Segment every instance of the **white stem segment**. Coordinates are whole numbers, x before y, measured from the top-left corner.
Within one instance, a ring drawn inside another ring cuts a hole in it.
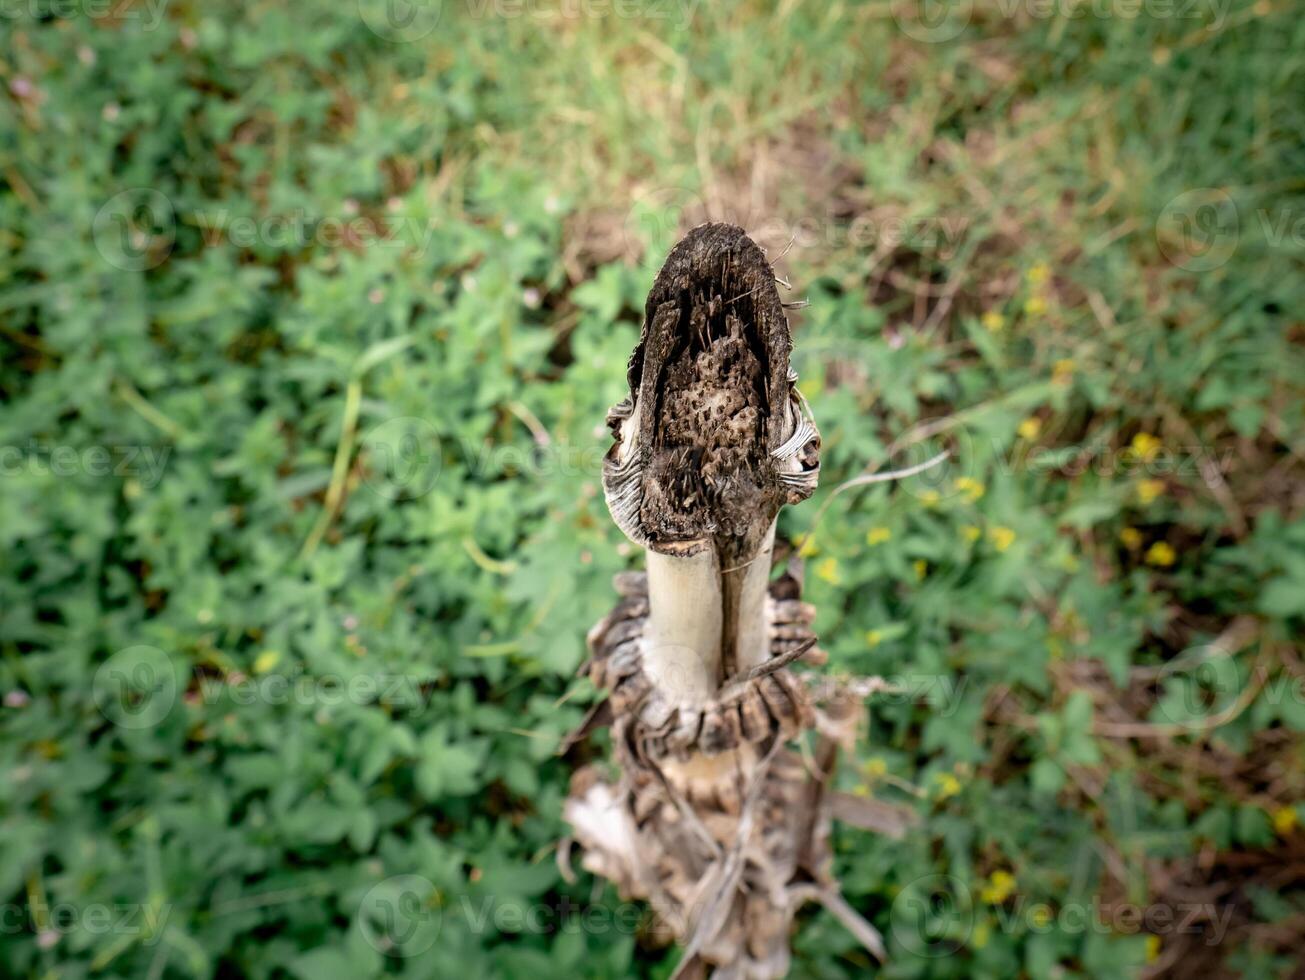
[[[672,703],[703,704],[714,694],[719,666],[723,610],[718,560],[713,549],[709,548],[689,557],[671,556],[648,550],[647,560],[650,612],[644,640],[643,665],[652,682]]]
[[[736,671],[742,674],[770,659],[769,625],[766,612],[766,601],[777,522],[772,521],[759,551],[744,568],[725,572],[729,575],[744,575],[740,596]]]
[[[738,607],[736,670],[740,673],[765,662],[770,657],[769,630],[765,606],[775,531],[773,521],[758,553],[744,565],[722,571],[716,550],[709,548],[687,558],[647,551],[647,560],[650,612],[644,640],[643,665],[655,686],[673,703],[700,705],[716,695],[720,681],[724,624],[723,577],[742,576]]]

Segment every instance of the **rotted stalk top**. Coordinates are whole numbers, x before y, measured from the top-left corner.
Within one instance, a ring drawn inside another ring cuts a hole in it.
[[[697,667],[680,663],[680,683],[690,701],[709,697],[727,679],[766,660],[764,601],[776,517],[783,504],[800,502],[813,492],[819,476],[819,436],[790,365],[791,335],[772,269],[763,252],[739,227],[711,223],[694,229],[669,255],[648,296],[641,335],[628,367],[629,394],[608,413],[615,441],[604,460],[602,485],[614,521],[632,541],[649,549],[650,646],[691,651]],[[655,676],[658,657],[646,661]]]

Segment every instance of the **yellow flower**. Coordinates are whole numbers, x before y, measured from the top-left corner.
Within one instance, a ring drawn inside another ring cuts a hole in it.
[[[1157,567],[1168,567],[1174,564],[1176,557],[1176,551],[1166,542],[1160,541],[1151,545],[1145,555],[1146,562]]]
[[[1125,527],[1119,533],[1119,539],[1124,546],[1131,550],[1136,550],[1142,544],[1142,533],[1135,528],[1131,527]]]
[[[803,540],[799,550],[799,555],[804,558],[810,558],[818,554],[819,549],[812,536],[808,535]]]
[[[1067,383],[1075,371],[1076,365],[1073,359],[1066,358],[1057,360],[1053,366],[1053,381],[1059,383]]]
[[[1026,440],[1033,440],[1039,435],[1041,427],[1041,420],[1034,415],[1023,420],[1019,425],[1017,431],[1019,436]]]
[[[882,526],[876,526],[869,529],[866,539],[868,546],[874,546],[887,541],[891,539],[892,533],[890,529]]]
[[[1005,317],[1000,313],[994,310],[989,310],[982,315],[981,320],[982,325],[990,332],[995,333],[999,332],[1005,327],[1006,323]]]
[[[1147,963],[1153,963],[1158,959],[1161,948],[1161,940],[1159,936],[1154,934],[1148,934],[1145,941],[1146,959]]]
[[[253,665],[253,669],[256,674],[263,674],[268,672],[274,668],[279,661],[281,656],[280,651],[268,649],[261,652],[256,658]]]
[[[998,870],[991,874],[986,885],[981,889],[980,896],[981,900],[987,904],[998,905],[1006,901],[1014,891],[1016,881],[1013,875],[1004,870]]]
[[[872,629],[866,632],[865,639],[868,647],[873,648],[880,644],[883,638],[881,631]]]
[[[938,491],[931,489],[925,489],[919,495],[920,502],[927,507],[934,507],[939,503],[941,498]]]
[[[1004,552],[1013,544],[1016,539],[1016,534],[1011,528],[1003,526],[995,526],[989,530],[989,537],[995,549],[999,552]]]
[[[1031,316],[1036,316],[1045,312],[1047,304],[1044,298],[1037,295],[1029,297],[1025,302],[1024,307],[1025,313]]]
[[[966,495],[971,502],[976,501],[984,495],[986,487],[982,483],[969,477],[960,477],[955,480],[954,487],[957,491]]]
[[[885,760],[880,757],[875,757],[866,761],[862,769],[868,777],[875,778],[882,776],[887,773],[887,766]]]
[[[971,946],[977,950],[981,950],[985,948],[989,941],[990,937],[990,927],[986,921],[982,921],[975,926],[971,934],[970,941]]]
[[[913,563],[913,567],[917,578],[922,580],[925,576],[927,572],[927,562],[923,559],[916,559]]]
[[[934,777],[938,787],[937,799],[942,800],[959,794],[962,788],[961,784],[957,777],[951,773],[939,773]]]
[[[981,537],[981,530],[977,526],[971,525],[963,525],[960,529],[961,536],[969,543],[973,543]]]
[[[1140,501],[1143,505],[1149,505],[1165,492],[1165,484],[1163,480],[1151,478],[1140,481],[1137,486],[1137,494]]]
[[[1029,269],[1026,275],[1028,280],[1031,284],[1038,285],[1044,283],[1048,280],[1050,273],[1049,267],[1044,263],[1038,263]]]
[[[831,556],[825,558],[818,563],[815,570],[818,577],[831,584],[836,585],[841,583],[841,575],[837,560]]]
[[[1284,806],[1274,810],[1272,814],[1272,821],[1275,831],[1281,836],[1287,836],[1298,825],[1298,813],[1294,806]]]
[[[1135,454],[1144,462],[1149,462],[1155,457],[1161,447],[1161,441],[1154,436],[1147,433],[1139,433],[1131,440],[1131,447]]]

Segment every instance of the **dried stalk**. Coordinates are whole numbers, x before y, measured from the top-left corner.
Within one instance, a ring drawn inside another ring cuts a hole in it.
[[[612,786],[592,767],[576,773],[566,811],[589,869],[614,881],[625,895],[650,900],[667,935],[685,946],[677,976],[700,975],[709,967],[721,978],[773,978],[787,974],[792,917],[804,901],[821,900],[879,959],[884,955],[879,935],[843,901],[830,874],[829,828],[835,807],[858,823],[899,834],[908,818],[884,803],[860,809],[828,788],[839,746],[854,739],[859,706],[853,697],[837,695],[815,704],[789,665],[801,658],[822,659],[811,625],[816,611],[800,600],[801,574],[796,564],[770,582],[777,511],[812,494],[819,476],[819,435],[789,365],[791,338],[773,271],[760,249],[737,227],[712,223],[695,229],[671,252],[648,297],[642,333],[627,370],[630,394],[608,413],[615,441],[604,462],[604,491],[613,519],[629,538],[647,550],[647,573],[617,576],[618,605],[590,633],[586,672],[608,695],[575,737],[609,722],[622,779]],[[784,746],[808,731],[817,737],[810,763]]]

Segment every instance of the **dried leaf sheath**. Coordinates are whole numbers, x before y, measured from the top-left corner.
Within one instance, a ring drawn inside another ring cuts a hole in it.
[[[881,959],[879,935],[842,901],[829,874],[830,778],[839,745],[855,737],[856,704],[841,696],[816,704],[789,663],[822,658],[811,626],[816,610],[802,602],[799,566],[769,583],[776,515],[781,507],[811,495],[819,475],[819,437],[789,365],[791,338],[770,266],[759,248],[736,226],[706,225],[692,231],[670,254],[649,295],[641,337],[628,366],[629,395],[608,413],[615,441],[604,462],[604,492],[614,520],[632,540],[648,549],[648,573],[618,576],[618,606],[588,634],[590,657],[583,669],[608,697],[575,736],[609,722],[623,779],[611,786],[592,768],[577,772],[565,810],[589,869],[614,881],[625,895],[649,899],[669,935],[686,947],[678,976],[713,967],[718,978],[774,978],[787,974],[792,917],[805,901],[822,901]],[[813,768],[784,744],[809,730],[817,733]],[[883,826],[894,827],[891,816],[875,815]]]

